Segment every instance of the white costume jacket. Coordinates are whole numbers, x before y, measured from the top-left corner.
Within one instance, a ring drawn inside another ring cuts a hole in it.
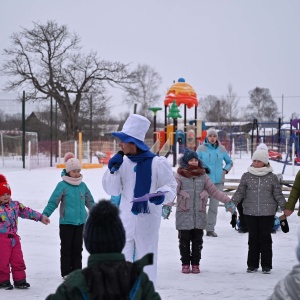
[[[156,205],[148,202],[150,214],[141,213],[135,216],[131,211],[134,192],[136,177],[135,167],[136,163],[124,156],[124,160],[119,169],[114,174],[110,174],[109,168],[105,173],[102,180],[103,188],[107,194],[116,196],[121,194],[120,211],[120,216],[126,232],[126,244],[123,251],[127,261],[132,261],[133,259],[139,259],[148,253],[154,253],[154,261],[153,265],[143,268],[155,285],[156,284],[159,228],[160,228],[162,205]],[[170,167],[165,157],[161,157],[155,156],[152,161],[152,177],[150,191],[152,193],[159,191],[169,191],[165,195],[164,205],[171,202],[176,198],[176,190],[177,184]]]

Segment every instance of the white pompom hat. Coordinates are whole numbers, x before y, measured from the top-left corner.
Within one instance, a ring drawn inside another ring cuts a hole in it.
[[[259,150],[257,150],[253,153],[252,160],[257,160],[262,162],[266,165],[270,164],[269,163],[269,155],[267,151],[265,150],[257,149]]]

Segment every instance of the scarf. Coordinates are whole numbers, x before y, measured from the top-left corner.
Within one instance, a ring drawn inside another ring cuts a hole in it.
[[[132,162],[138,163],[135,168],[136,176],[136,180],[134,190],[134,197],[137,198],[142,196],[150,192],[151,183],[152,175],[152,160],[157,155],[148,150],[137,155],[126,155]],[[133,214],[138,215],[136,214],[143,213],[150,213],[148,205],[148,201],[144,201],[140,202],[134,202],[131,210]]]
[[[64,168],[61,174],[62,180],[68,183],[69,184],[76,186],[80,185],[82,181],[83,178],[82,175],[78,178],[73,178],[71,177],[67,174],[65,169]]]
[[[254,175],[259,176],[264,176],[271,172],[273,172],[273,168],[269,165],[261,168],[255,168],[251,165],[248,169],[248,172]]]
[[[183,168],[178,168],[177,173],[184,177],[188,178],[197,177],[202,175],[206,173],[205,169],[197,166],[187,165],[189,166],[187,166]]]

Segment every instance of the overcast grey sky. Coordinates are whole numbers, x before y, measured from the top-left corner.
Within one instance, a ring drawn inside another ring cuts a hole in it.
[[[84,51],[95,50],[102,58],[135,64],[148,64],[156,69],[162,76],[161,92],[163,96],[174,81],[183,76],[188,83],[192,85],[199,97],[210,95],[226,95],[228,83],[233,84],[233,89],[240,98],[240,106],[246,106],[249,102],[249,91],[258,87],[269,88],[281,114],[283,105],[284,120],[288,121],[293,112],[300,112],[300,86],[299,82],[300,62],[300,0],[153,0],[149,1],[137,0],[50,0],[10,0],[1,2],[0,19],[0,51],[9,45],[9,36],[14,32],[20,31],[20,27],[32,28],[32,21],[44,22],[51,19],[66,25],[81,36]],[[120,104],[120,95],[115,95],[114,102]]]

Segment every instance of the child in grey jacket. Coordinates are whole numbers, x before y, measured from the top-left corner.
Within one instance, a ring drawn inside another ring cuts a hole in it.
[[[179,167],[176,174],[174,173],[177,183],[176,229],[178,230],[179,238],[179,246],[182,264],[182,273],[187,274],[191,272],[190,266],[192,266],[192,273],[200,273],[199,265],[201,257],[201,251],[203,247],[203,231],[206,227],[206,206],[208,199],[208,195],[212,196],[225,204],[226,210],[234,214],[235,207],[231,200],[223,192],[219,191],[209,178],[205,173],[204,165],[195,151],[187,150],[179,160]]]
[[[259,149],[253,153],[252,159],[253,163],[248,169],[248,172],[244,173],[241,178],[240,183],[232,199],[236,206],[243,199],[243,209],[249,233],[248,238],[248,245],[247,272],[252,273],[258,271],[260,260],[263,274],[270,274],[272,267],[272,240],[271,233],[274,222],[274,218],[278,206],[283,210],[286,201],[277,177],[273,172],[273,168],[269,165],[269,156],[267,151]]]

